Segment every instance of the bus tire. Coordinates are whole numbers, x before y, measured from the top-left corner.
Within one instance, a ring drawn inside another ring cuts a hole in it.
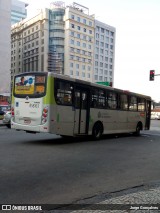
[[[103,124],[100,122],[96,122],[93,127],[92,132],[92,136],[94,140],[98,140],[102,137],[103,131]]]
[[[136,127],[136,130],[134,134],[137,136],[140,136],[140,132],[142,129],[142,124],[143,123],[139,122]]]

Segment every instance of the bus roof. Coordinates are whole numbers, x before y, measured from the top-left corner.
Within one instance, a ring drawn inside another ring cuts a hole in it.
[[[39,74],[42,75],[43,73],[50,76],[54,76],[53,77],[62,79],[67,80],[78,83],[90,86],[92,86],[103,89],[108,89],[108,90],[117,92],[126,94],[136,96],[147,99],[147,100],[151,100],[151,97],[149,96],[138,93],[132,92],[128,90],[124,90],[116,88],[114,88],[112,87],[99,84],[90,82],[84,80],[78,79],[73,78],[69,76],[61,74],[57,74],[52,72],[27,72],[25,73],[19,74],[14,77],[19,76],[28,75],[37,74],[35,75]]]
[[[63,75],[51,73],[51,75],[55,77],[56,78],[58,78],[66,80],[70,80],[70,81],[78,83],[83,84],[90,86],[92,86],[103,89],[108,89],[108,90],[122,93],[127,94],[133,95],[144,98],[150,100],[151,100],[151,97],[143,94],[132,92],[128,90],[124,90],[116,88],[114,88],[112,87],[99,84],[85,81],[85,80],[71,78],[71,77]]]

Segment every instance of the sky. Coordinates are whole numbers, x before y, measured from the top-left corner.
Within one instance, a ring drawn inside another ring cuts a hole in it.
[[[134,92],[151,96],[152,99],[157,102],[160,102],[160,76],[155,76],[155,81],[149,81],[149,70],[155,70],[155,74],[160,74],[160,0],[100,0],[96,1],[90,0],[76,0],[76,4],[77,3],[89,8],[90,15],[95,14],[95,18],[100,21],[112,26],[116,28],[115,58],[114,81],[114,87]],[[22,0],[29,3],[28,10],[28,16],[32,16],[40,9],[45,7],[49,7],[51,0]],[[72,4],[73,1],[67,1],[64,0],[65,6]]]

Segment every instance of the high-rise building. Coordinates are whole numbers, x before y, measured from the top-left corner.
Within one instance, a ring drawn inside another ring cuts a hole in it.
[[[0,0],[0,93],[10,92],[10,64],[11,56],[10,58],[11,52],[10,44],[11,38],[10,40],[11,30],[10,26],[11,24],[11,0]]]
[[[94,53],[93,55],[94,47],[94,16],[90,16],[89,13],[89,9],[81,5],[74,3],[73,4],[73,5],[69,7],[66,8],[65,17],[65,70],[65,74],[75,78],[86,80],[92,82],[93,78],[93,73]]]
[[[98,81],[113,81],[114,65],[115,35],[115,28],[112,27],[101,22],[95,21],[94,16],[89,14],[89,10],[88,8],[76,3],[66,7],[63,2],[56,2],[51,4],[50,8],[41,10],[39,14],[30,19],[26,19],[12,26],[12,31],[11,36],[12,40],[11,45],[12,50],[11,53],[11,70],[12,76],[18,73],[34,71],[44,71],[55,72],[91,82]],[[98,45],[97,40],[101,46],[99,48],[99,52],[95,52]],[[98,33],[100,38],[96,37]],[[99,26],[99,34],[97,31]],[[96,75],[98,76],[96,80]]]
[[[95,47],[94,56],[94,82],[104,82],[113,83],[114,81],[114,70],[115,50],[115,39],[116,29],[113,27],[101,22],[97,20],[95,20],[95,42],[94,49]]]
[[[17,0],[12,0],[11,9],[11,25],[15,24],[15,23],[19,22],[27,17],[27,11],[26,7],[29,5],[27,3]]]

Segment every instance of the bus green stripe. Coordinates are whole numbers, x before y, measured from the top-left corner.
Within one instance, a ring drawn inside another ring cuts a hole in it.
[[[43,104],[55,104],[56,102],[55,103],[54,92],[54,78],[52,76],[48,76],[47,83],[47,90],[46,95],[43,100]]]

